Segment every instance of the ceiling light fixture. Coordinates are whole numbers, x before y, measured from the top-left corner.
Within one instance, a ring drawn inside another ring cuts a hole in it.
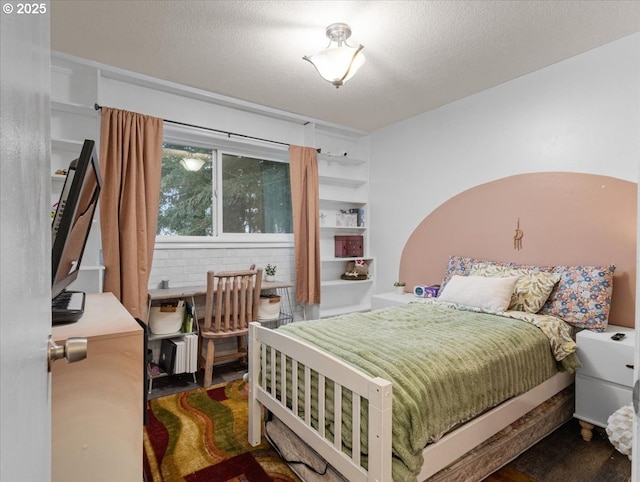
[[[353,47],[347,44],[347,40],[351,35],[351,28],[346,23],[335,23],[330,25],[326,29],[326,36],[330,39],[329,44],[326,49],[312,55],[303,57],[303,59],[309,61],[323,78],[338,88],[351,78],[365,62],[365,58],[362,52],[363,46]]]
[[[192,158],[184,158],[180,160],[180,164],[188,171],[199,171],[205,163],[204,159]]]

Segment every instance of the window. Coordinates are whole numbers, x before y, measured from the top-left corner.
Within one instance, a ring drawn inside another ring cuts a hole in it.
[[[228,233],[292,233],[291,199],[289,176],[289,165],[284,163],[222,153],[222,163],[223,232]]]
[[[214,232],[213,227],[214,216],[213,205],[213,153],[211,149],[207,149],[164,143],[163,148],[162,171],[157,234],[165,236],[213,236]],[[204,161],[198,170],[189,170],[184,159]]]
[[[289,164],[280,160],[265,159],[267,156],[239,154],[224,148],[210,148],[184,143],[173,143],[165,142],[163,146],[162,175],[157,234],[166,237],[176,237],[223,238],[227,235],[244,235],[252,239],[259,235],[287,234],[293,232],[289,175]]]

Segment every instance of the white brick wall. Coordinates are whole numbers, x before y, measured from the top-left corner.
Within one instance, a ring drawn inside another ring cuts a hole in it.
[[[268,264],[277,265],[276,280],[291,282],[295,287],[295,270],[293,248],[289,247],[247,248],[240,247],[236,248],[225,247],[217,248],[213,247],[180,249],[159,247],[154,252],[154,258],[148,286],[150,290],[159,288],[162,280],[167,279],[170,287],[201,286],[206,284],[206,274],[207,270],[221,271],[247,269],[253,264],[263,268]],[[292,303],[292,312],[296,320],[302,319],[303,311],[295,302],[295,288],[289,288],[289,297]]]
[[[283,281],[295,281],[293,249],[289,247],[283,248],[191,248],[185,249],[156,249],[149,281],[149,289],[159,288],[161,280],[168,279],[171,287],[202,285],[206,283],[206,274],[207,270],[221,271],[247,269],[253,264],[263,268],[269,263],[277,266],[276,279]]]

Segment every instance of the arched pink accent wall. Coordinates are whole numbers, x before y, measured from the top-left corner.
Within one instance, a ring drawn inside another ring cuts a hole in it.
[[[609,323],[634,327],[636,274],[637,184],[611,177],[579,173],[545,172],[512,176],[477,186],[461,193],[448,200],[430,214],[419,224],[406,243],[400,260],[399,279],[406,281],[408,290],[417,284],[438,284],[442,279],[449,256],[453,255],[500,261],[549,266],[558,265],[616,265]],[[524,234],[521,250],[514,249],[514,236],[518,221]]]

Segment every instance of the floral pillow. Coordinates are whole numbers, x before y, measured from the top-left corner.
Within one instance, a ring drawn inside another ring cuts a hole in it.
[[[537,271],[530,268],[514,267],[502,266],[490,263],[479,263],[471,267],[471,274],[479,276],[500,277],[517,276],[518,280],[515,286],[508,309],[511,310],[524,311],[530,313],[537,313],[544,305],[556,284],[560,279],[561,275],[557,273]]]
[[[447,267],[440,285],[440,294],[444,290],[445,286],[454,275],[467,276],[471,273],[471,270],[474,265],[480,263],[491,263],[490,261],[480,260],[475,258],[456,256],[450,256]]]
[[[475,265],[483,263],[499,266],[513,266],[513,264],[498,261],[484,260],[470,257],[454,256],[450,256],[449,258],[447,267],[440,285],[440,293],[453,275],[457,275],[464,276],[468,276]]]
[[[607,325],[610,308],[615,265],[605,266],[541,266],[519,265],[511,263],[487,261],[469,257],[450,256],[441,285],[441,292],[452,276],[457,275],[468,276],[475,265],[483,263],[504,267],[526,269],[531,271],[548,272],[559,274],[560,278],[546,301],[538,313],[544,315],[550,315],[557,316],[576,328],[583,328],[599,332],[604,331]]]
[[[539,313],[553,315],[561,318],[566,322],[577,328],[583,328],[600,332],[605,331],[608,322],[613,284],[613,274],[615,270],[615,264],[606,267],[590,266],[557,266],[552,269],[554,273],[560,274],[560,280]]]

